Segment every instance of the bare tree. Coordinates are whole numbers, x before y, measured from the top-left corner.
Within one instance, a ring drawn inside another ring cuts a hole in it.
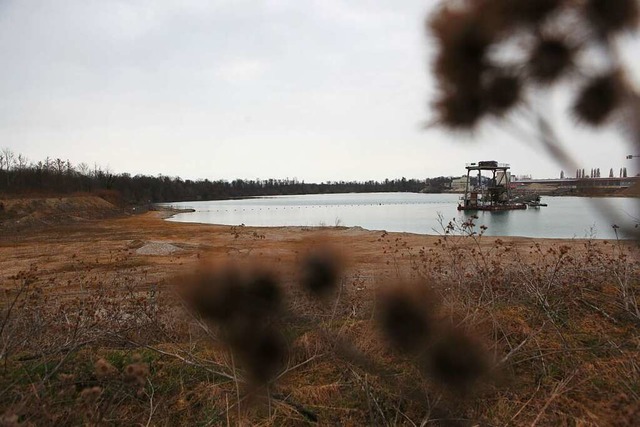
[[[26,169],[29,163],[29,161],[27,157],[21,154],[20,153],[17,157],[16,166],[18,170],[22,170]]]
[[[76,164],[76,169],[79,174],[85,176],[89,176],[91,172],[90,168],[88,164],[84,162],[82,162],[77,165]]]
[[[55,172],[59,175],[62,175],[65,171],[65,165],[66,167],[65,161],[61,160],[60,158],[56,158],[53,163],[54,168]]]
[[[7,171],[11,170],[15,164],[15,155],[13,151],[9,148],[5,146],[0,153],[0,169]]]

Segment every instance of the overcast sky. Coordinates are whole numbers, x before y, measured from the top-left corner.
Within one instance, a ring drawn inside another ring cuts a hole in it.
[[[466,162],[493,159],[512,164],[513,173],[545,177],[558,177],[561,167],[536,146],[494,125],[486,125],[473,135],[448,133],[435,129],[423,130],[423,124],[433,118],[428,106],[435,89],[428,67],[433,48],[422,30],[425,17],[437,2],[433,0],[175,0],[0,0],[0,145],[39,161],[47,156],[109,167],[112,171],[214,179],[295,177],[308,182],[461,175]],[[562,138],[586,170],[627,167],[635,175],[631,162],[623,159],[630,149],[614,130],[596,133],[576,128],[570,120],[565,120],[565,96],[561,93],[545,97],[545,109],[559,130]],[[623,50],[628,57],[640,58],[639,41],[631,39]],[[638,76],[640,63],[628,61]]]

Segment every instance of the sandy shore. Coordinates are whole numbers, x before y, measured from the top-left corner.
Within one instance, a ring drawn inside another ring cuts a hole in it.
[[[204,259],[218,259],[252,256],[268,263],[274,263],[286,270],[307,250],[319,244],[328,242],[343,253],[352,271],[366,272],[369,277],[384,276],[395,273],[397,265],[404,263],[404,255],[410,252],[415,253],[422,248],[432,248],[441,237],[435,236],[365,230],[358,227],[258,227],[228,226],[172,222],[162,219],[171,215],[170,211],[157,211],[134,216],[81,222],[7,233],[0,239],[0,279],[3,283],[10,277],[35,265],[44,277],[59,277],[78,273],[77,266],[84,263],[99,264],[106,275],[113,275],[132,266],[148,267],[147,283],[152,284],[192,268]],[[537,243],[545,247],[563,244],[580,246],[584,245],[584,240],[554,239],[538,239],[519,237],[485,237],[478,244],[491,248],[497,240],[525,249]],[[395,247],[401,240],[402,248]],[[395,266],[388,265],[393,258]]]

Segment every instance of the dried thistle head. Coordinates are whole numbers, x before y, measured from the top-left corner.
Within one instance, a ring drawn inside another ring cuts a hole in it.
[[[622,84],[619,72],[612,72],[591,79],[581,91],[573,106],[573,112],[578,119],[583,122],[593,126],[598,126],[603,124],[611,115],[613,111],[619,107],[622,101]]]
[[[450,330],[440,336],[430,349],[428,366],[432,375],[448,386],[463,389],[467,388],[477,381],[488,370],[489,364],[487,356],[483,347],[466,333],[459,330]]]
[[[117,373],[117,369],[113,365],[103,358],[96,360],[94,366],[95,372],[97,379],[102,379],[107,378],[113,376]]]
[[[440,81],[447,82],[460,89],[468,90],[479,86],[481,76],[486,67],[486,54],[489,47],[495,40],[497,33],[483,21],[480,15],[476,14],[473,9],[462,10],[444,7],[428,23],[430,29],[438,44],[439,49],[434,66],[435,73]]]
[[[433,106],[437,113],[439,122],[448,127],[454,129],[470,129],[474,128],[486,112],[485,105],[482,101],[481,96],[476,91],[448,91],[442,93],[439,99],[434,102]]]
[[[23,424],[19,422],[19,416],[11,411],[8,411],[0,415],[0,426],[5,427],[18,427],[22,425],[24,425]]]
[[[501,72],[497,72],[491,74],[487,79],[486,85],[484,89],[483,97],[488,109],[493,113],[500,115],[505,113],[513,107],[520,101],[522,92],[522,83],[519,77],[514,74],[508,74]]]
[[[312,295],[318,297],[324,297],[332,293],[338,285],[343,266],[340,257],[336,251],[326,247],[318,247],[309,252],[304,258],[302,262],[301,281],[302,286]]]
[[[143,363],[133,363],[128,365],[124,369],[123,376],[124,382],[132,385],[137,388],[142,388],[145,386],[147,378],[149,375],[149,368],[147,364]]]
[[[541,37],[537,42],[530,56],[528,63],[529,74],[534,81],[541,83],[552,83],[562,76],[572,66],[576,48],[568,44],[566,40],[560,37]]]
[[[282,304],[282,296],[275,274],[255,263],[237,264],[233,262],[221,265],[206,267],[181,281],[181,291],[191,308],[205,318],[226,325],[235,322],[241,318],[252,319],[263,318],[278,311]]]
[[[637,0],[587,0],[584,6],[584,12],[588,20],[597,32],[604,36],[624,30],[628,30],[637,27],[640,19],[640,7]]]
[[[234,351],[238,354],[241,363],[248,373],[251,380],[256,383],[261,384],[271,381],[282,369],[287,361],[288,353],[288,348],[287,344],[281,335],[273,327],[267,327],[263,328],[254,328],[252,331],[248,331],[243,337],[239,337],[232,343]]]
[[[235,266],[226,266],[219,269],[203,269],[189,277],[185,278],[180,290],[193,310],[204,318],[220,322],[226,322],[236,315],[242,302],[242,274]]]
[[[283,308],[283,297],[277,277],[273,270],[254,260],[241,263],[225,263],[201,268],[200,271],[180,281],[186,301],[192,309],[208,320],[212,321],[219,329],[220,335],[238,358],[253,382],[261,384],[268,382],[277,374],[286,360],[288,348],[286,342],[278,332]],[[138,364],[133,364],[126,367],[125,374],[130,382],[139,387],[143,386],[147,375],[137,369]],[[322,282],[334,280],[333,272],[328,273],[316,266],[314,277],[318,280],[318,273]]]
[[[377,316],[380,328],[392,347],[402,352],[417,353],[425,349],[433,335],[435,329],[434,314],[437,301],[434,295],[425,288],[424,284],[416,283],[411,285],[405,284],[393,286],[383,289],[379,299],[380,303],[378,309]]]
[[[271,271],[265,269],[257,268],[248,276],[244,289],[246,303],[243,305],[250,315],[262,317],[278,312],[282,305],[283,296],[276,277]]]
[[[548,17],[562,6],[567,1],[563,0],[493,0],[501,6],[501,9],[507,18],[515,22],[521,22],[527,24],[537,25],[541,23]]]
[[[103,391],[101,387],[95,386],[94,387],[86,388],[82,390],[80,394],[79,399],[83,404],[89,406],[93,406],[101,396]]]

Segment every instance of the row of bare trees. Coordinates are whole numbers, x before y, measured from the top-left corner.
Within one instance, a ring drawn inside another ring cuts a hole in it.
[[[23,154],[16,154],[8,148],[0,150],[0,194],[19,195],[31,194],[36,195],[65,194],[109,190],[119,193],[124,203],[134,204],[177,201],[210,200],[252,196],[273,195],[314,194],[352,192],[441,192],[450,187],[451,177],[441,177],[421,180],[415,179],[387,179],[383,181],[337,181],[318,183],[307,183],[295,179],[215,180],[202,179],[198,180],[184,180],[178,177],[139,175],[133,176],[127,173],[115,173],[96,164],[90,167],[87,163],[72,164],[69,160],[47,158],[37,162],[29,161]]]

